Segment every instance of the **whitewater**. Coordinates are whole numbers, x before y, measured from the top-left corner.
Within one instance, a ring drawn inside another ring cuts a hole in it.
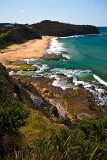
[[[25,59],[25,61],[29,64],[30,64],[34,65],[38,67],[38,70],[34,72],[27,72],[27,73],[20,71],[19,75],[20,74],[27,74],[34,77],[37,76],[47,76],[51,78],[56,78],[53,82],[53,86],[57,86],[62,88],[64,91],[66,88],[70,88],[77,89],[77,88],[79,84],[83,85],[83,87],[93,93],[96,102],[98,106],[100,106],[102,111],[103,111],[104,116],[107,116],[107,35],[105,31],[107,31],[107,28],[99,28],[100,31],[105,33],[106,34],[92,35],[85,35],[65,37],[56,37],[51,39],[50,42],[50,46],[48,50],[47,51],[48,54],[62,54],[65,58],[66,56],[67,60],[54,60],[46,61],[38,58],[38,59],[33,58],[31,59]],[[72,77],[73,79],[73,84],[68,83],[66,80],[60,78],[59,73],[63,74],[68,77]]]

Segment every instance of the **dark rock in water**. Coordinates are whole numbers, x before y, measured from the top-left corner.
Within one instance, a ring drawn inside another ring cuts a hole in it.
[[[68,52],[64,51],[60,52],[63,54],[68,54]]]
[[[36,71],[38,69],[36,68],[34,69],[29,69],[29,71]]]
[[[44,60],[48,60],[46,61],[53,60],[67,60],[67,58],[62,56],[62,54],[57,54],[59,55],[53,54],[44,54],[42,58]]]
[[[95,86],[91,86],[91,89],[94,90],[95,90]]]
[[[103,93],[101,93],[102,98],[105,94]]]
[[[83,87],[83,84],[78,84],[77,87]]]
[[[73,83],[73,77],[67,77],[67,81],[70,83]]]
[[[67,76],[62,73],[58,73],[57,75],[61,78],[67,78],[65,77]]]
[[[68,77],[62,73],[59,73],[57,74],[59,78],[63,81],[64,80],[66,80],[67,83],[71,83],[72,85],[73,81],[73,77]]]
[[[52,106],[50,110],[50,113],[54,115],[55,117],[59,117],[59,114],[57,108],[54,106]]]

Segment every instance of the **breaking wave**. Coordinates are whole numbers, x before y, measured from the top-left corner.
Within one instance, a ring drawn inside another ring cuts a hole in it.
[[[99,106],[103,106],[103,105],[107,104],[107,92],[106,90],[101,88],[97,85],[96,84],[96,76],[94,75],[93,74],[91,70],[81,70],[73,69],[75,70],[69,69],[65,69],[55,68],[50,71],[54,74],[50,77],[54,77],[55,79],[53,83],[53,86],[61,87],[63,89],[69,88],[73,87],[75,90],[77,86],[78,87],[79,84],[83,85],[84,88],[88,90],[92,93],[93,93],[95,100]],[[62,81],[62,78],[61,80],[59,76],[58,78],[58,74],[61,73],[67,76],[68,77],[73,77],[73,81],[74,85],[69,84],[66,82]],[[85,82],[85,78],[88,76],[90,76],[92,80],[86,81]],[[102,80],[101,82],[101,78],[100,81],[100,83],[103,82],[104,85],[107,83]],[[93,80],[92,78],[93,76]]]
[[[94,77],[99,83],[104,85],[107,86],[107,82],[106,82],[96,75],[95,74],[93,75]]]

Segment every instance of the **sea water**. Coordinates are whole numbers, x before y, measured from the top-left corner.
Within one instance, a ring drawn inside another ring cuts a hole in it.
[[[69,77],[73,77],[73,81],[76,87],[78,84],[82,84],[87,90],[90,90],[93,94],[97,103],[102,109],[104,115],[107,116],[107,33],[107,27],[99,27],[99,30],[101,34],[97,35],[87,35],[81,36],[83,35],[77,36],[65,37],[57,38],[53,38],[50,43],[50,48],[47,50],[48,54],[54,54],[52,53],[58,54],[62,54],[69,60],[48,61],[37,59],[28,59],[27,62],[38,66],[38,69],[39,68],[37,72],[29,72],[29,75],[35,76],[40,75],[49,75],[50,78],[54,76],[56,80],[53,83],[54,86],[58,86],[63,88],[62,89],[70,88],[72,86],[64,82],[60,81],[60,77],[58,77],[57,73],[63,73],[63,74],[68,76]]]

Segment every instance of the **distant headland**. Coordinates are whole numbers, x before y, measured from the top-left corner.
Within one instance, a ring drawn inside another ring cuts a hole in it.
[[[0,23],[0,49],[5,48],[10,45],[13,44],[18,44],[26,42],[28,40],[36,39],[40,39],[43,37],[40,37],[45,35],[49,36],[52,36],[63,37],[77,35],[94,34],[99,34],[99,31],[97,27],[89,25],[77,25],[64,23],[55,21],[45,20],[44,21],[30,25],[28,24],[20,24],[14,23],[16,24],[10,23]]]

